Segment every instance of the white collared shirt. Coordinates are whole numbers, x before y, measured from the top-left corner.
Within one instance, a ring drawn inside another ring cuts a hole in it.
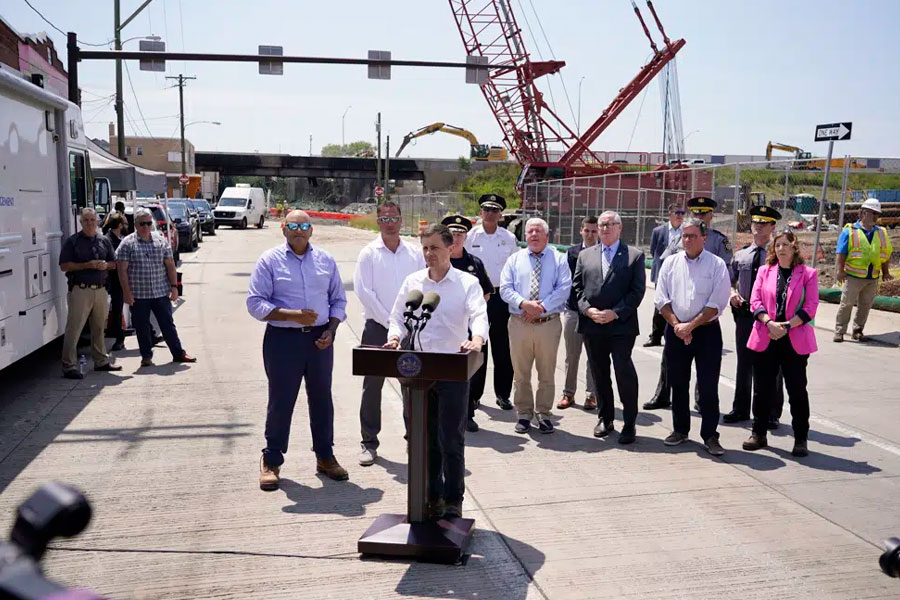
[[[503,267],[510,256],[519,250],[517,239],[513,233],[498,225],[497,229],[492,235],[485,232],[483,225],[479,224],[471,229],[467,236],[465,244],[466,250],[481,259],[494,286],[498,288],[501,284],[501,274]]]
[[[663,262],[657,278],[654,302],[656,308],[661,310],[666,304],[671,304],[671,308],[679,321],[685,323],[691,321],[707,307],[715,308],[720,316],[728,305],[731,291],[730,278],[724,260],[704,249],[695,259],[689,259],[684,251],[669,257]]]
[[[355,292],[363,306],[365,318],[374,320],[386,328],[389,326],[391,310],[400,288],[407,275],[425,267],[422,250],[402,239],[395,252],[386,247],[380,235],[362,250],[358,256],[353,279]]]
[[[388,334],[388,340],[395,337],[402,339],[407,335],[403,315],[407,295],[410,290],[421,290],[423,294],[432,291],[440,295],[440,301],[431,318],[418,337],[418,349],[427,351],[452,353],[459,352],[462,344],[468,340],[470,329],[473,336],[478,335],[484,340],[488,339],[489,326],[487,316],[487,307],[480,284],[474,276],[451,267],[442,280],[435,282],[429,278],[427,268],[411,274],[403,281],[393,306]]]
[[[675,229],[669,221],[667,232],[668,236],[667,241],[667,245],[671,247],[679,241],[681,237],[682,231],[682,225]]]

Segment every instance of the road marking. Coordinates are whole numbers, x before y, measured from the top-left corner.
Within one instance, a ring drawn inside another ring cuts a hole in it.
[[[841,434],[859,439],[862,442],[870,445],[897,456],[900,457],[900,446],[876,437],[870,434],[860,432],[832,419],[810,413],[810,422],[835,431]],[[721,374],[719,380],[720,385],[733,390],[737,387],[734,380]],[[641,353],[661,359],[662,352],[640,347],[636,349]]]

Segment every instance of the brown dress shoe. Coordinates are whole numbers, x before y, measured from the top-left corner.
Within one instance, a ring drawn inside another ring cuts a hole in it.
[[[191,356],[185,352],[181,357],[173,359],[173,362],[178,363],[196,363],[198,358]]]
[[[348,473],[337,461],[335,457],[332,457],[328,459],[318,459],[316,468],[318,473],[322,473],[334,480],[340,481],[349,479]]]
[[[589,411],[597,409],[598,404],[597,403],[597,399],[595,395],[590,395],[586,397],[584,404],[584,410]]]
[[[574,400],[571,396],[567,395],[563,395],[560,401],[558,402],[557,407],[559,409],[566,409],[570,407],[574,404]]]
[[[261,490],[267,491],[278,490],[280,478],[279,480],[280,467],[271,467],[267,465],[263,457],[261,460],[260,468],[259,485]]]
[[[743,442],[742,449],[749,451],[755,451],[767,447],[767,436],[758,434],[753,432],[745,442]]]

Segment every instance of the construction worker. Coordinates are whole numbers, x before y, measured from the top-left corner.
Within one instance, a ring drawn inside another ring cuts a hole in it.
[[[730,301],[732,315],[735,323],[735,337],[737,361],[733,407],[731,411],[723,415],[723,423],[736,423],[750,420],[752,395],[755,403],[759,404],[760,389],[753,386],[753,353],[747,346],[754,324],[755,318],[750,309],[751,292],[760,266],[766,263],[766,253],[776,227],[776,222],[782,218],[780,212],[770,206],[760,205],[750,208],[752,242],[736,252],[729,268],[732,286]],[[776,377],[776,389],[775,398],[770,400],[772,410],[767,422],[768,429],[776,429],[783,405],[783,380],[780,370]]]
[[[864,201],[860,209],[860,219],[854,224],[845,226],[838,240],[836,251],[837,273],[837,281],[843,284],[840,305],[837,315],[833,342],[842,342],[850,317],[853,306],[857,305],[857,309],[853,324],[852,339],[865,342],[863,331],[877,292],[880,277],[887,281],[893,279],[889,269],[889,261],[893,248],[885,228],[874,224],[881,211],[881,206],[879,200],[870,197]]]
[[[704,246],[704,250],[721,258],[728,266],[732,261],[732,248],[727,236],[711,226],[717,202],[710,197],[698,196],[689,200],[687,205],[693,217],[700,219],[705,224],[706,236]],[[660,375],[655,393],[651,399],[642,406],[646,410],[664,409],[670,407],[670,387],[666,379],[667,367],[666,355],[664,352],[661,364]],[[698,391],[695,385],[695,397],[694,408],[699,411],[699,406],[697,402]]]

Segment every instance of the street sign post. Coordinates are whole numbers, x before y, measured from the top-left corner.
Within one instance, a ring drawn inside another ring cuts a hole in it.
[[[828,124],[817,125],[814,138],[816,142],[829,141],[821,197],[816,225],[816,234],[813,252],[813,262],[812,267],[816,269],[820,247],[820,241],[822,225],[827,197],[827,191],[830,174],[834,141],[841,141],[850,139],[852,128],[852,122],[841,122]],[[845,165],[850,161],[845,158]]]
[[[182,174],[179,178],[179,183],[182,185],[186,185],[188,184],[190,180],[188,176],[186,174]]]

